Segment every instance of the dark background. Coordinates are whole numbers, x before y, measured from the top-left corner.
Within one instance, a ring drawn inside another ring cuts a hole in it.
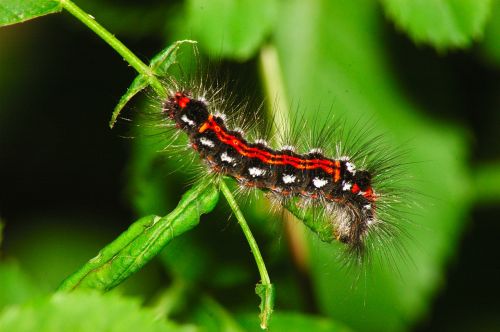
[[[24,269],[49,288],[57,286],[57,280],[78,267],[98,249],[111,240],[130,224],[137,216],[126,195],[127,163],[130,158],[130,140],[122,138],[122,129],[109,130],[108,123],[112,109],[135,75],[134,71],[109,47],[67,14],[62,14],[0,29],[0,216],[5,224],[2,257],[19,261]],[[472,173],[477,165],[499,160],[500,130],[500,68],[480,57],[477,45],[468,50],[441,54],[429,47],[415,45],[380,14],[384,26],[383,35],[386,50],[398,81],[429,118],[455,124],[465,129],[470,144],[469,169]],[[466,227],[445,268],[444,277],[424,316],[413,325],[416,331],[473,330],[491,331],[500,328],[500,282],[500,254],[496,244],[500,230],[498,202],[479,202],[470,211]],[[165,45],[163,37],[129,33],[119,37],[145,61]],[[306,285],[300,282],[300,275],[290,263],[283,263],[283,272],[296,275],[297,284],[304,286],[302,310],[320,314]],[[255,58],[247,62],[223,63],[231,68],[233,76],[256,69]],[[224,231],[227,226],[224,222],[215,225],[222,238],[239,233],[236,227]],[[159,268],[152,266],[148,280],[165,279]],[[40,260],[54,260],[53,271],[40,271]],[[234,255],[247,252],[243,244]]]

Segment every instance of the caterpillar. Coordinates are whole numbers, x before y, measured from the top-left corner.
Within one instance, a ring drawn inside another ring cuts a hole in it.
[[[388,180],[387,170],[393,166],[382,166],[390,157],[378,162],[378,174],[367,168],[358,168],[355,162],[348,156],[329,158],[317,147],[305,153],[299,153],[291,146],[283,146],[277,150],[269,147],[266,141],[259,139],[252,141],[239,129],[229,127],[225,115],[217,112],[215,106],[204,97],[197,96],[191,91],[177,87],[169,92],[162,104],[162,114],[169,121],[173,122],[176,128],[187,134],[191,148],[195,150],[213,173],[234,178],[242,187],[261,189],[276,197],[281,202],[294,198],[310,201],[323,206],[326,215],[329,220],[331,233],[333,238],[347,245],[349,251],[361,256],[365,253],[366,240],[372,230],[378,229],[382,235],[391,235],[396,229],[389,220],[383,220],[379,216],[379,204],[386,206],[392,196],[386,191],[381,196],[373,185],[373,176],[384,177]]]

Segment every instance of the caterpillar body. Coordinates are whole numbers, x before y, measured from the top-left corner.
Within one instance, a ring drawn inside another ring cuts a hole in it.
[[[211,105],[205,98],[197,98],[188,91],[178,89],[170,92],[162,106],[162,114],[175,123],[176,127],[188,135],[192,147],[208,165],[213,172],[235,178],[241,186],[261,189],[281,198],[301,198],[318,202],[323,205],[331,224],[330,228],[334,238],[347,245],[350,250],[358,254],[364,252],[365,241],[371,229],[378,228],[383,223],[378,217],[379,194],[373,187],[373,172],[367,169],[357,169],[356,164],[347,156],[327,158],[320,149],[312,149],[305,154],[295,153],[292,146],[284,146],[280,149],[271,149],[264,140],[249,141],[239,130],[229,128],[223,115],[210,111]]]

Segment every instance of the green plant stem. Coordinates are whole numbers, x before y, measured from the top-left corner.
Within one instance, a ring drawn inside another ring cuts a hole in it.
[[[259,54],[259,64],[262,81],[266,92],[268,103],[268,118],[273,119],[274,123],[272,129],[272,136],[275,137],[276,132],[286,130],[290,121],[288,100],[285,89],[278,54],[275,46],[270,44],[263,46]]]
[[[255,290],[257,295],[260,297],[261,301],[259,306],[260,310],[260,327],[267,330],[268,326],[269,320],[273,311],[274,303],[274,289],[272,285],[263,259],[257,244],[245,219],[231,192],[224,181],[225,180],[221,180],[219,186],[221,191],[225,197],[237,220],[248,242],[257,265],[261,279],[261,282],[257,284]]]
[[[277,49],[274,45],[268,44],[261,48],[259,55],[260,74],[268,99],[274,98],[276,102],[268,104],[268,118],[274,119],[274,124],[271,129],[272,133],[271,137],[279,137],[278,132],[289,132],[290,114],[290,107],[287,96]],[[282,217],[288,237],[290,249],[295,263],[303,273],[308,273],[309,265],[309,256],[306,235],[302,224],[297,222],[296,217],[288,210],[284,210]]]
[[[242,213],[231,192],[224,181],[223,179],[220,183],[220,189],[226,199],[238,222],[243,232],[250,247],[256,262],[259,272],[261,279],[261,283],[264,285],[271,285],[270,279],[258,246],[244,217]]]
[[[163,87],[150,68],[145,64],[121,42],[108,31],[98,23],[95,20],[92,16],[85,12],[69,0],[59,0],[62,6],[98,35],[114,49],[139,73],[150,78],[150,83],[158,94],[163,91]],[[263,260],[255,240],[233,196],[222,180],[221,189],[236,217],[241,227],[254,255],[258,267],[262,282],[265,285],[270,284],[270,280]]]
[[[114,36],[97,22],[92,16],[85,12],[69,0],[58,0],[65,9],[78,19],[98,35],[115,50],[140,74],[147,76],[151,84],[157,93],[161,94],[164,90],[160,82],[155,76],[151,68],[145,64],[121,42]],[[222,180],[221,189],[236,217],[252,250],[261,276],[262,284],[266,285],[270,284],[270,280],[266,268],[255,240],[233,196]]]
[[[69,0],[58,0],[62,7],[65,9],[98,35],[116,51],[141,75],[147,77],[149,83],[158,95],[164,95],[164,89],[162,85],[155,75],[153,70],[143,62],[112,34],[95,21],[94,17],[85,12]],[[240,226],[248,242],[257,265],[261,279],[261,286],[265,287],[262,292],[258,286],[258,293],[262,300],[261,305],[261,328],[267,328],[267,324],[271,314],[274,300],[274,291],[262,257],[260,251],[247,223],[233,196],[224,181],[221,181],[220,188],[237,219]]]
[[[94,17],[80,9],[78,6],[69,0],[59,0],[59,1],[63,8],[69,12],[99,36],[122,56],[124,60],[130,64],[137,72],[147,77],[148,77],[150,85],[152,86],[156,93],[161,94],[164,90],[161,84],[154,74],[150,67],[143,62],[121,42],[113,35],[97,22],[95,21]]]

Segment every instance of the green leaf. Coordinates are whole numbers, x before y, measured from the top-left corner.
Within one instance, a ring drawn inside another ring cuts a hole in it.
[[[8,305],[15,304],[20,304],[25,302],[30,299],[42,294],[40,290],[30,278],[20,269],[19,265],[11,261],[10,261],[0,263],[0,309]]]
[[[154,56],[149,65],[155,75],[160,77],[167,75],[168,69],[177,61],[177,54],[180,48],[184,44],[196,44],[196,42],[191,40],[180,40],[182,41],[177,41]],[[109,125],[112,129],[121,111],[132,98],[141,91],[149,86],[151,82],[149,77],[140,73],[133,81],[125,93],[120,99],[114,110]]]
[[[267,329],[269,325],[269,321],[273,312],[274,303],[275,295],[274,286],[271,284],[268,285],[260,283],[256,285],[255,291],[261,300],[259,305],[260,313],[259,317],[260,319],[260,327],[263,329]]]
[[[59,1],[51,0],[0,0],[0,27],[26,21],[37,17],[59,12],[63,9]]]
[[[342,324],[324,317],[315,316],[297,313],[283,312],[275,312],[269,329],[271,331],[303,332],[303,331],[326,332],[346,332],[352,331]],[[255,316],[256,315],[246,314],[237,317],[238,322],[244,327],[246,331],[262,331],[258,326],[258,322]]]
[[[149,86],[149,80],[147,76],[139,74],[133,81],[129,87],[124,95],[123,94],[118,103],[115,107],[109,124],[110,128],[113,128],[119,115],[121,111],[130,100],[137,94]]]
[[[167,48],[163,50],[153,57],[150,63],[150,66],[156,76],[164,76],[168,75],[168,71],[171,66],[176,63],[177,59],[177,55],[179,50],[181,46],[186,45],[191,45],[194,47],[197,43],[197,41],[189,40],[181,40],[175,42]]]
[[[241,332],[246,331],[240,327],[238,323],[230,313],[222,306],[209,296],[203,295],[201,298],[200,302],[195,308],[193,316],[194,316],[194,320],[199,326],[203,328],[203,331],[216,332],[220,331],[235,332]]]
[[[491,16],[489,21],[485,29],[484,39],[480,46],[483,52],[490,61],[494,63],[498,66],[500,66],[500,40],[498,37],[500,34],[500,1],[494,1],[493,3]]]
[[[152,216],[143,217],[130,226],[128,230],[123,233],[115,240],[99,252],[97,256],[92,259],[79,270],[65,280],[58,289],[68,291],[79,288],[87,288],[101,290],[110,290],[119,284],[142,267],[161,251],[172,239],[193,228],[199,223],[200,216],[211,211],[218,201],[218,190],[209,182],[201,182],[184,194],[178,205],[171,213],[164,217]]]
[[[195,236],[190,234],[190,236],[185,236],[175,241],[167,248],[160,253],[159,258],[164,266],[176,276],[180,277],[193,283],[212,282],[212,278],[207,279],[206,273],[217,258],[213,256],[213,253],[199,243],[200,239]]]
[[[467,47],[477,38],[482,36],[485,25],[491,9],[491,0],[444,0],[440,1],[432,0],[382,0],[385,12],[394,21],[397,26],[403,30],[417,43],[422,43],[429,44],[440,50],[450,48],[463,48]]]
[[[270,34],[274,25],[278,18],[278,1],[274,0],[214,0],[210,1],[198,0],[189,0],[187,4],[187,22],[184,26],[189,28],[188,35],[193,35],[204,49],[217,56],[225,56],[242,60],[250,58]]]
[[[106,294],[74,292],[76,293],[57,293],[51,297],[29,305],[21,306],[12,306],[5,309],[0,317],[0,330],[5,331],[32,332],[73,331],[123,331],[159,331],[186,331],[190,330],[170,322],[156,320],[153,311],[141,307],[139,301],[122,297],[116,294]]]
[[[328,218],[319,218],[317,213],[314,212],[314,209],[309,209],[305,208],[300,204],[298,199],[294,199],[289,201],[285,206],[291,213],[299,219],[323,241],[329,243],[335,240],[334,234],[331,222]]]
[[[352,130],[349,125],[369,118],[375,133],[388,133],[383,137],[391,146],[404,148],[406,165],[403,176],[409,178],[410,184],[405,192],[411,198],[403,198],[403,204],[410,206],[409,221],[402,220],[398,222],[413,240],[401,239],[412,262],[403,259],[404,253],[397,251],[384,255],[385,243],[379,246],[382,252],[374,254],[373,260],[382,264],[367,270],[356,280],[356,271],[345,270],[338,258],[342,245],[319,242],[316,234],[308,234],[310,271],[314,290],[320,312],[360,331],[390,331],[407,329],[414,322],[425,314],[433,295],[442,281],[445,266],[454,252],[472,203],[471,171],[468,167],[468,147],[465,132],[450,123],[433,123],[401,83],[394,67],[389,65],[383,32],[384,27],[376,2],[344,1],[305,2],[291,1],[282,13],[280,24],[274,36],[288,95],[308,102],[306,116],[313,124],[328,119],[332,100],[335,115],[345,119],[346,131]],[[310,106],[319,99],[324,107]],[[382,148],[378,153],[383,157],[385,152]],[[277,298],[281,297],[278,284]]]

